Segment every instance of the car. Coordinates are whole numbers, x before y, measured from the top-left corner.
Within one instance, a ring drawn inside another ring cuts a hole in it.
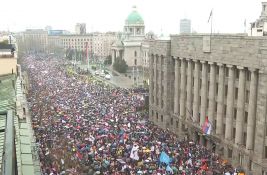
[[[99,71],[95,71],[95,75],[99,75]]]
[[[100,75],[100,77],[104,78],[105,77],[105,73],[103,72],[101,72]]]
[[[110,74],[106,74],[105,77],[105,79],[110,80],[111,79],[111,75]]]

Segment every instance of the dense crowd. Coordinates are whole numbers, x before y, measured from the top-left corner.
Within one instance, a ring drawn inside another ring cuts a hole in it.
[[[148,112],[135,110],[144,106],[144,99],[141,94],[146,90],[142,89],[130,89],[114,88],[97,81],[93,77],[83,76],[73,74],[68,70],[61,60],[42,58],[37,59],[33,56],[29,56],[24,59],[23,64],[29,75],[31,84],[28,99],[29,104],[32,116],[32,123],[36,137],[36,141],[39,146],[39,154],[42,173],[47,175],[68,174],[76,175],[81,174],[129,175],[144,174],[161,175],[168,174],[191,175],[216,174],[220,175],[224,174],[228,175],[233,174],[233,168],[229,165],[223,164],[221,159],[216,155],[202,146],[197,144],[192,141],[180,140],[171,132],[159,128],[148,120]]]

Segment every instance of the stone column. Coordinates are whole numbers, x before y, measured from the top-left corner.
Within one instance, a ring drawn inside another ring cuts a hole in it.
[[[231,65],[227,65],[227,66],[229,70],[228,84],[227,97],[227,101],[226,118],[226,130],[225,139],[230,140],[234,139],[233,138],[232,131],[233,133],[233,115],[234,103],[234,99],[235,81],[235,71],[233,66]]]
[[[114,64],[116,55],[115,54],[115,50],[113,48],[112,53],[112,66]]]
[[[207,65],[205,61],[201,61],[202,65],[202,77],[201,94],[201,104],[200,121],[200,126],[202,126],[204,124],[206,115],[207,101]]]
[[[185,59],[181,59],[181,89],[180,104],[180,115],[181,117],[185,117],[185,106],[186,100],[185,102],[186,98],[186,61]]]
[[[195,60],[194,61],[195,66],[194,73],[194,91],[193,108],[193,118],[194,122],[198,122],[199,114],[199,79],[200,65],[199,61]]]
[[[188,65],[187,74],[187,95],[186,99],[187,101],[186,110],[186,118],[189,119],[191,118],[192,112],[192,61],[188,59],[187,61]]]
[[[174,95],[174,114],[178,114],[179,112],[179,84],[180,86],[179,82],[180,70],[179,61],[177,57],[175,60],[175,79],[174,86],[175,90]]]
[[[243,67],[238,67],[239,71],[239,78],[238,93],[237,110],[236,127],[236,132],[235,143],[238,144],[242,144],[243,138],[243,131],[244,125],[243,127],[244,121],[244,115],[245,97],[245,71]]]
[[[213,62],[209,62],[210,66],[210,76],[209,93],[209,106],[208,113],[209,121],[211,122],[212,126],[213,129],[214,127],[215,110],[215,101],[216,85],[216,67],[214,63]]]
[[[253,150],[254,150],[254,154],[259,160],[264,159],[265,138],[266,122],[266,118],[267,94],[267,71],[263,68],[261,69],[260,69],[258,74],[257,76],[258,80],[257,87],[256,114],[255,136],[255,142]],[[255,167],[253,171],[254,174],[262,174],[262,169],[261,171],[262,166],[255,164],[253,165]],[[267,61],[263,62],[266,63],[266,62]]]
[[[246,149],[251,150],[253,149],[254,136],[256,117],[256,111],[257,93],[257,73],[255,69],[250,69],[251,74],[250,89],[249,101],[248,108],[248,114],[247,131],[246,148]]]
[[[157,92],[158,91],[157,86],[158,81],[156,80],[158,79],[157,74],[157,61],[158,57],[157,54],[154,58],[154,66],[153,64],[154,68],[154,83],[155,81],[154,86],[154,106],[157,106],[156,102],[157,96],[158,95]]]
[[[154,56],[150,56],[152,57],[148,60],[150,61],[149,68],[149,101],[151,105],[152,103],[153,94],[154,88],[153,90],[154,77],[153,75],[154,67],[152,59],[154,60]]]
[[[217,106],[217,115],[216,130],[216,134],[221,135],[223,134],[223,119],[224,97],[224,88],[225,84],[224,81],[225,68],[223,64],[218,64],[219,68],[219,72],[218,89]]]

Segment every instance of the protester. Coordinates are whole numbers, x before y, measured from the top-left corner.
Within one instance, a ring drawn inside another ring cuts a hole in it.
[[[157,175],[164,174],[198,175],[211,173],[221,175],[225,173],[233,174],[233,168],[229,165],[223,165],[221,159],[215,154],[208,150],[204,147],[191,141],[180,140],[172,133],[166,130],[162,130],[148,120],[148,111],[136,111],[144,106],[144,99],[140,94],[147,91],[143,89],[133,89],[113,88],[95,80],[93,77],[76,74],[67,69],[64,60],[49,59],[44,56],[40,58],[32,55],[25,58],[23,62],[23,66],[28,72],[30,79],[30,88],[28,99],[32,115],[32,123],[36,136],[36,141],[39,146],[39,153],[41,164],[42,173],[50,175],[65,174],[70,174],[74,175],[83,174],[93,174],[116,175],[124,174],[128,175],[145,174]]]

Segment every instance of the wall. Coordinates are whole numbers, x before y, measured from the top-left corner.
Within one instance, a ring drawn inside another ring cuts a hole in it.
[[[10,74],[12,73],[12,69],[13,69],[13,73],[16,73],[17,59],[13,58],[0,58],[0,75]]]

